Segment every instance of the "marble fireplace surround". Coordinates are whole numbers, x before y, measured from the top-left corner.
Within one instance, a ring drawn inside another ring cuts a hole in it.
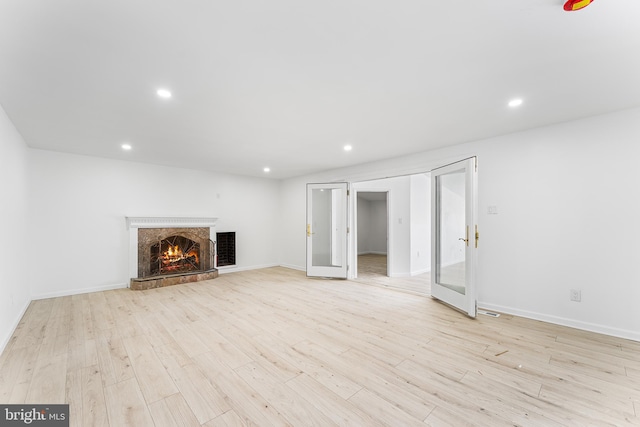
[[[140,269],[140,262],[144,263],[148,262],[147,256],[140,257],[140,244],[145,242],[140,241],[142,235],[143,240],[151,236],[180,234],[180,229],[189,229],[183,232],[190,238],[197,236],[203,238],[207,236],[206,241],[208,245],[208,239],[215,236],[215,226],[218,218],[204,217],[125,217],[130,236],[129,257],[129,266],[130,288],[134,290],[142,290],[198,281],[212,279],[218,275],[214,265],[204,265],[205,269],[201,271],[161,276],[145,277],[146,266]],[[203,250],[200,255],[204,258],[209,254]],[[156,230],[139,230],[142,229],[166,229],[166,231]]]

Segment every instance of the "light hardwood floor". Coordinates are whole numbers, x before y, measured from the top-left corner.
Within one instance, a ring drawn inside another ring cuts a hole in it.
[[[371,284],[426,295],[430,295],[431,290],[431,286],[430,282],[431,278],[430,273],[424,273],[419,275],[408,277],[387,277],[387,256],[376,254],[364,254],[358,256],[358,278],[356,280],[362,283]]]
[[[533,426],[640,425],[640,343],[509,316],[471,320],[428,297],[348,281],[307,279],[303,273],[281,267],[222,275],[215,280],[148,291],[115,290],[32,302],[0,360],[0,403],[70,403],[72,426],[285,426],[376,425],[399,426],[489,426],[514,425]]]

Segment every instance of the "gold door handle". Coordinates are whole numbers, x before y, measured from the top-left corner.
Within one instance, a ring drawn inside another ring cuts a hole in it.
[[[457,240],[461,240],[465,242],[466,246],[470,245],[469,244],[469,226],[467,226],[466,229],[466,238],[460,238]]]
[[[312,234],[316,234],[311,232],[311,224],[307,224],[307,237],[311,237]]]

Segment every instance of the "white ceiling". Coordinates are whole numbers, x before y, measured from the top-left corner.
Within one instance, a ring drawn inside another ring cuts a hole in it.
[[[374,0],[330,0],[307,2],[296,0],[242,1],[178,0],[0,0],[0,103],[30,147],[105,157],[264,177],[263,166],[271,167],[270,177],[280,178],[388,158],[640,105],[640,0],[598,0],[580,12],[563,12],[563,0],[388,1]],[[174,98],[164,101],[154,94],[160,86],[171,90]],[[513,97],[522,97],[525,103],[516,110],[505,105]],[[134,147],[129,153],[119,148],[125,141]],[[354,145],[351,152],[342,151],[345,144]]]

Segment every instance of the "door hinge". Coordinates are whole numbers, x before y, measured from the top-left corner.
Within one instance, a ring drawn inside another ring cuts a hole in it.
[[[475,248],[478,248],[479,235],[477,223],[475,226]]]
[[[347,227],[347,234],[350,233],[350,227]]]
[[[351,190],[347,189],[347,196],[350,196],[350,191]]]

